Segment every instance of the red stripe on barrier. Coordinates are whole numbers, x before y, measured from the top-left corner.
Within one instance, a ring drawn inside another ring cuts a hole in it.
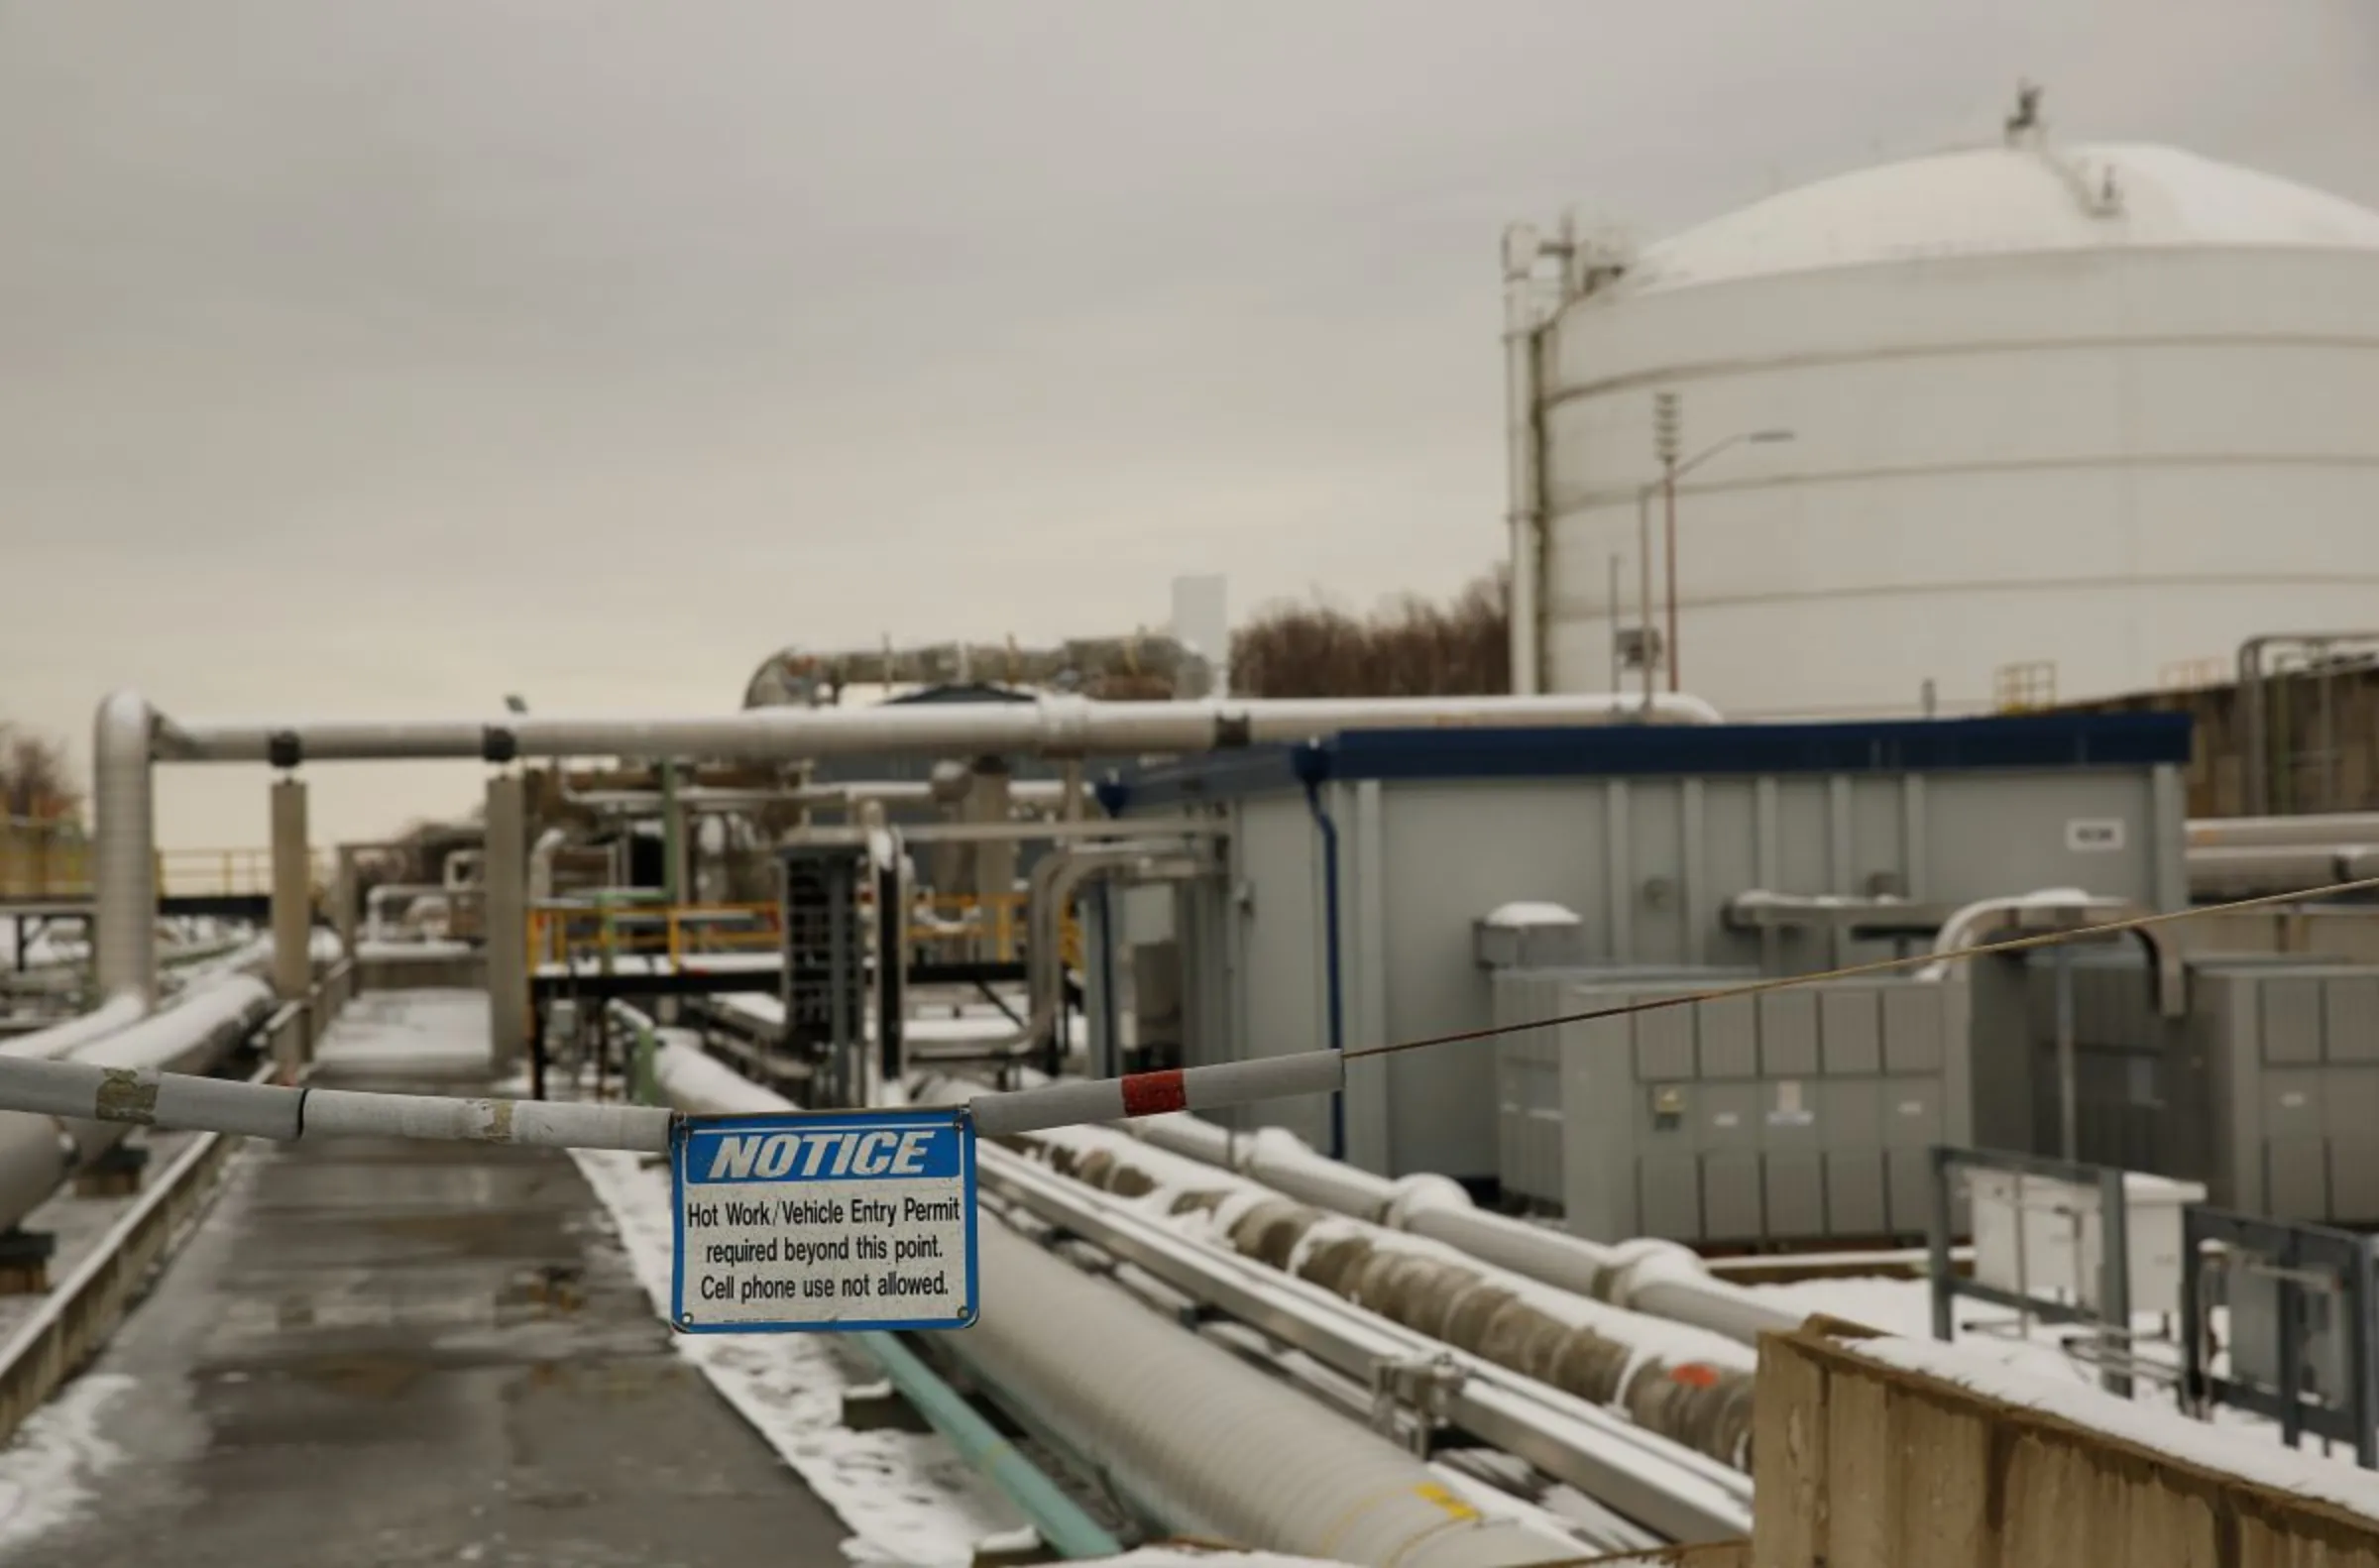
[[[1185,1074],[1181,1068],[1128,1075],[1119,1079],[1124,1115],[1130,1117],[1170,1113],[1185,1109],[1187,1105]]]

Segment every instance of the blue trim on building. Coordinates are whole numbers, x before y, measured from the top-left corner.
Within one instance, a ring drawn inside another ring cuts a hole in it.
[[[2183,713],[2057,714],[1987,719],[1700,727],[1628,726],[1556,728],[1435,728],[1354,731],[1306,743],[1267,745],[1110,775],[1097,792],[1109,814],[1296,789],[1328,780],[1437,781],[1604,776],[1906,772],[2146,766],[2187,763],[2191,755],[2191,719]]]

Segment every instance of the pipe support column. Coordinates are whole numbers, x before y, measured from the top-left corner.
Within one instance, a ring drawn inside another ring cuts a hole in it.
[[[516,775],[499,775],[487,781],[486,824],[482,872],[485,889],[483,915],[493,1070],[501,1076],[517,1064],[527,1045],[530,990],[527,945],[525,807],[522,780]]]

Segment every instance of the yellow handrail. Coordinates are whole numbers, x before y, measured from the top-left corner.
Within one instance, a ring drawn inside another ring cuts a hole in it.
[[[84,900],[92,895],[93,851],[87,840],[53,832],[36,832],[13,826],[0,831],[0,896],[17,899]],[[186,848],[157,850],[154,863],[161,897],[265,897],[272,892],[272,856],[268,847]],[[333,857],[324,850],[310,855],[309,883],[317,896],[332,880]]]

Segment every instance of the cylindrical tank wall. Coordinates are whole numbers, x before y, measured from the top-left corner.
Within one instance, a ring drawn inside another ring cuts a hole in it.
[[[1988,706],[2002,666],[2049,663],[2058,700],[2154,689],[2171,666],[2228,662],[2245,636],[2317,623],[2366,624],[2379,568],[2379,536],[2350,523],[2379,509],[2379,216],[2333,224],[2341,239],[2288,243],[2296,199],[2323,218],[2343,204],[2181,155],[2108,156],[2143,214],[2176,228],[2218,199],[2274,226],[2264,242],[2115,242],[2116,229],[2043,237],[2067,218],[2024,205],[2075,202],[2056,170],[2029,152],[2007,151],[2037,191],[2000,188],[2018,175],[1943,159],[1924,189],[1900,166],[1793,194],[1669,242],[1635,279],[1566,306],[1542,346],[1549,690],[1601,689],[1609,685],[1614,631],[1637,620],[1638,490],[1659,478],[1651,426],[1654,389],[1680,394],[1687,455],[1750,430],[1791,428],[1795,442],[1734,449],[1686,478],[1676,504],[1681,680],[1736,718],[1918,713],[1929,681],[1945,713]],[[1932,215],[1943,235],[1872,236],[1913,207]],[[2017,206],[2004,240],[1948,233],[1990,224],[1993,201]],[[1815,228],[1848,266],[1800,257],[1801,231]],[[1740,260],[1754,249],[1791,251],[1759,265]],[[1653,498],[1653,560],[1662,553],[1658,497]],[[1612,557],[1626,561],[1614,616]]]

